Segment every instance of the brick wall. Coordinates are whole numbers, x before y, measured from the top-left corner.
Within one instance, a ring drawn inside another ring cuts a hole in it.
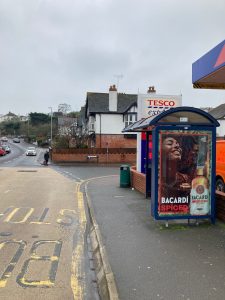
[[[92,153],[92,151],[88,152],[89,151],[83,151],[86,153],[72,153],[60,151],[56,152],[57,151],[53,151],[52,156],[52,161],[57,163],[58,162],[67,162],[94,163],[124,163],[135,164],[136,162],[136,153],[122,153],[124,152],[118,153]],[[89,155],[93,156],[97,156],[98,158],[93,157],[89,159],[88,158]],[[136,151],[132,151],[130,152],[134,152]],[[89,149],[84,149],[87,150]]]
[[[225,193],[217,191],[216,192],[216,217],[221,220],[224,221],[225,221]]]
[[[96,137],[96,148],[107,148],[108,145],[108,148],[136,148],[137,144],[137,143],[136,139],[126,138],[123,137],[125,136],[121,134],[119,135],[110,134],[112,135],[106,134],[101,134],[101,136],[97,134]]]
[[[145,195],[146,193],[146,178],[145,174],[139,173],[141,172],[136,171],[136,167],[134,166],[132,167],[131,168],[131,186],[140,192]]]

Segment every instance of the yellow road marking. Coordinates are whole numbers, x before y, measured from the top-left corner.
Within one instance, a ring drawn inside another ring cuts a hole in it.
[[[4,221],[5,222],[20,223],[25,223],[29,217],[30,217],[34,210],[34,208],[29,208],[29,210],[23,219],[24,220],[18,221],[10,221],[12,218],[17,212],[17,211],[21,209],[22,208],[15,208],[8,216]]]
[[[117,175],[110,175],[108,176],[94,177],[87,180],[83,180],[83,181],[77,184],[76,191],[78,207],[78,211],[79,227],[77,231],[78,236],[77,243],[72,255],[71,274],[71,286],[75,300],[83,300],[84,298],[85,284],[84,261],[83,263],[84,251],[84,239],[87,222],[84,204],[83,194],[80,190],[81,184],[97,179],[105,178],[113,176],[119,176]]]
[[[84,254],[84,239],[87,221],[86,216],[84,204],[83,194],[80,190],[81,183],[80,182],[77,186],[76,193],[77,197],[79,222],[78,236],[77,243],[72,255],[71,276],[71,287],[73,292],[74,298],[74,299],[79,300],[80,300],[84,299],[85,283],[85,277],[83,260]]]
[[[35,286],[39,287],[37,286],[46,287],[50,287],[54,286],[54,282],[53,282],[49,280],[38,281],[34,281],[30,282],[25,279],[25,277],[23,277],[20,279],[20,283],[27,286]]]

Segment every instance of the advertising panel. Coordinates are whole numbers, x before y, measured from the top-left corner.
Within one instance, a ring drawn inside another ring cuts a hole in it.
[[[206,216],[211,214],[211,181],[212,157],[212,132],[207,130],[190,130],[186,131],[180,130],[159,130],[158,135],[158,156],[159,160],[158,169],[158,217],[189,216]]]

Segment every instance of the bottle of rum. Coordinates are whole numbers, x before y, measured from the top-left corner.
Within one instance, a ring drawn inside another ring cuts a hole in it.
[[[208,215],[210,206],[209,201],[209,187],[208,180],[203,174],[203,167],[198,167],[197,170],[197,175],[192,181],[191,191],[190,196],[190,214],[193,215]]]

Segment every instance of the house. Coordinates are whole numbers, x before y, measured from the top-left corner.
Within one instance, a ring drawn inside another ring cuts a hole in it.
[[[209,115],[210,114],[220,123],[220,127],[217,127],[217,138],[225,138],[225,104],[222,104],[218,106],[209,111]]]
[[[208,113],[214,108],[212,107],[200,107],[200,109]]]
[[[0,118],[0,122],[9,121],[14,119],[18,119],[18,116],[11,112],[9,112],[9,113],[5,115],[1,115]]]
[[[85,124],[88,135],[88,146],[98,148],[136,148],[136,133],[132,133],[126,134],[122,133],[122,129],[136,121],[137,121],[137,95],[133,94],[118,93],[115,85],[109,87],[109,93],[102,93],[88,92],[87,94],[85,108]]]
[[[83,135],[86,135],[86,128],[87,130],[85,115],[85,106],[82,106],[77,119],[77,122],[76,135],[80,137]]]

